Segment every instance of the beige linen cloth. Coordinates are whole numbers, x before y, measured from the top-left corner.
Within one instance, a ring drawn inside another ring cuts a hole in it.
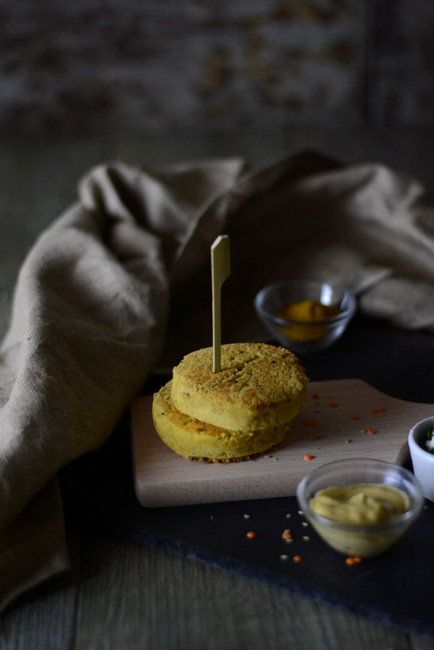
[[[259,339],[268,336],[254,314],[252,300],[257,290],[270,281],[291,277],[340,281],[358,294],[360,308],[367,314],[385,318],[404,328],[434,328],[434,209],[422,184],[383,166],[371,163],[345,166],[315,153],[303,152],[251,170],[238,158],[179,164],[156,172],[118,163],[96,167],[79,183],[78,200],[37,239],[21,270],[16,287],[10,328],[0,348],[0,608],[4,607],[26,589],[69,567],[61,499],[56,476],[63,465],[106,442],[120,417],[154,369],[169,369],[187,351],[211,344],[210,245],[223,232],[231,236],[232,272],[223,289],[222,342]]]

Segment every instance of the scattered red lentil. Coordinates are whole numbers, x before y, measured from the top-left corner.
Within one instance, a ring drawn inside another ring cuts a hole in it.
[[[304,460],[309,461],[314,459],[314,456],[313,456],[309,454],[305,454],[304,456]]]
[[[286,540],[291,539],[292,539],[292,535],[289,529],[285,529],[282,534],[282,539]]]
[[[335,401],[332,401],[328,404],[332,407],[337,407],[338,405],[339,404]]]
[[[377,431],[371,428],[369,428],[368,427],[367,432],[370,435],[374,435],[376,432]]]
[[[354,420],[358,420],[359,419],[359,415],[356,413],[352,415],[352,419]]]
[[[319,420],[317,419],[306,419],[305,421],[304,419],[304,424],[308,426],[315,426],[319,424]]]
[[[319,440],[323,438],[325,436],[319,435],[315,435],[314,438],[315,440]]]
[[[252,539],[256,537],[256,533],[254,531],[251,531],[247,532],[246,536],[247,538]]]
[[[362,562],[362,559],[363,558],[350,556],[351,557],[347,557],[345,561],[346,565],[351,566],[353,566]]]
[[[301,557],[300,555],[297,555],[293,556],[293,561],[296,563],[300,563],[302,558]]]
[[[317,393],[313,393],[312,396],[313,399],[317,399],[319,398],[319,394]]]

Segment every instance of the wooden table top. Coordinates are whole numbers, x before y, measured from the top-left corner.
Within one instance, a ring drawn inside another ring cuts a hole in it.
[[[425,638],[273,585],[166,550],[117,538],[69,519],[66,511],[69,542],[73,567],[71,571],[35,588],[15,602],[0,618],[0,650],[48,650],[53,649],[78,650],[151,648],[155,650],[214,649],[306,648],[427,650],[434,649],[434,639]],[[23,258],[40,232],[75,199],[77,180],[93,165],[111,160],[151,166],[195,158],[239,155],[254,163],[265,162],[296,150],[316,149],[347,162],[380,161],[428,181],[434,173],[434,140],[423,131],[383,132],[358,131],[350,132],[315,129],[298,130],[292,132],[193,137],[189,135],[160,138],[139,138],[132,140],[97,138],[80,141],[61,141],[2,139],[0,152],[0,334],[6,329],[13,286]]]

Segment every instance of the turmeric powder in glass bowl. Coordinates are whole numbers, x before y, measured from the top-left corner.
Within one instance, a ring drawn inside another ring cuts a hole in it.
[[[342,335],[356,311],[356,301],[352,293],[341,287],[326,283],[283,281],[266,286],[255,296],[255,307],[257,314],[273,337],[282,345],[290,349],[296,354],[300,355],[313,353],[327,348],[331,345]]]

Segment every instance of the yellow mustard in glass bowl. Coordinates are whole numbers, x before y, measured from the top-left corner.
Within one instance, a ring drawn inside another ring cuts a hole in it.
[[[394,487],[386,485],[364,484],[353,484],[345,486],[327,488],[317,492],[315,496],[310,502],[310,506],[314,512],[337,522],[348,524],[352,523],[358,525],[377,525],[390,520],[394,515],[403,513],[409,508],[409,500],[405,492]]]
[[[274,339],[281,345],[288,348],[299,356],[316,353],[326,349],[339,339],[346,329],[356,311],[356,300],[353,294],[343,287],[320,282],[300,282],[289,280],[268,284],[256,294],[254,302],[256,313]]]
[[[423,496],[420,485],[411,472],[404,468],[394,464],[373,459],[362,459],[354,458],[328,463],[317,468],[301,480],[297,488],[297,498],[305,517],[324,541],[334,549],[348,556],[369,557],[382,553],[395,544],[420,514],[423,503]]]
[[[338,315],[342,312],[338,305],[330,305],[324,304],[316,300],[304,300],[289,304],[277,310],[275,316],[279,319],[296,322],[289,326],[280,328],[281,332],[295,342],[306,342],[315,341],[323,337],[328,333],[328,329],[321,325],[315,326],[309,325],[312,323],[321,322]]]

